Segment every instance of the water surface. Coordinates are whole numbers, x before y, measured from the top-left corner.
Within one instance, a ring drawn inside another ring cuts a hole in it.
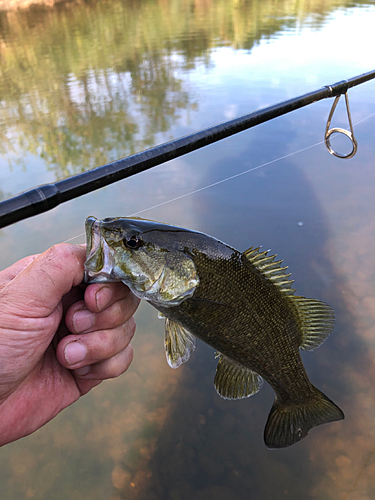
[[[336,328],[321,349],[302,355],[311,380],[345,411],[346,420],[313,429],[305,440],[286,450],[268,451],[263,444],[263,431],[274,393],[267,385],[253,398],[233,402],[220,399],[212,386],[216,363],[212,349],[201,343],[189,362],[175,371],[168,367],[163,351],[163,325],[152,308],[143,304],[137,314],[134,362],[128,372],[118,380],[105,382],[32,436],[0,449],[2,498],[75,499],[249,499],[290,498],[368,500],[375,494],[375,395],[372,387],[375,376],[375,315],[373,198],[375,193],[373,116],[375,82],[370,82],[350,90],[349,95],[359,150],[352,160],[341,160],[329,155],[321,140],[332,101],[320,102],[63,205],[51,211],[0,231],[2,266],[82,233],[85,216],[119,216],[142,212],[143,216],[207,232],[243,251],[254,244],[269,248],[288,264],[299,294],[330,302],[336,312]],[[1,57],[0,194],[4,198],[41,183],[52,182],[157,144],[375,68],[369,53],[375,20],[375,2],[207,1],[110,1],[58,4],[52,10],[41,7],[0,14]],[[166,204],[172,199],[262,165],[248,173]],[[344,106],[340,103],[332,125],[347,126]]]

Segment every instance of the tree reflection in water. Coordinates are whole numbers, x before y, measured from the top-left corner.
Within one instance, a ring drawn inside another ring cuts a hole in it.
[[[370,218],[375,182],[372,166],[373,140],[363,133],[358,156],[344,170],[340,161],[311,150],[299,160],[292,158],[282,164],[279,175],[260,170],[246,184],[241,177],[237,183],[200,194],[189,204],[154,211],[152,217],[204,230],[242,249],[253,244],[269,245],[289,265],[301,293],[326,300],[334,306],[337,319],[336,330],[324,346],[307,359],[312,380],[344,408],[347,421],[313,430],[305,441],[282,453],[265,450],[261,435],[273,396],[266,387],[253,399],[231,403],[220,400],[212,386],[215,367],[212,350],[202,344],[187,365],[174,372],[167,365],[163,351],[162,326],[151,309],[144,305],[137,316],[138,332],[134,340],[135,359],[130,371],[121,379],[103,384],[34,435],[0,450],[2,498],[139,499],[207,499],[344,498],[360,476],[353,498],[367,500],[374,492],[373,447],[374,397],[370,387],[375,376],[373,336],[374,303],[373,268],[374,225]],[[191,131],[189,120],[202,106],[206,123],[212,124],[211,109],[188,78],[191,72],[201,70],[211,77],[215,50],[222,47],[250,51],[264,41],[306,26],[314,31],[322,28],[333,11],[351,6],[366,6],[366,2],[315,0],[300,2],[265,0],[181,0],[98,1],[62,3],[51,9],[42,7],[0,13],[1,95],[0,151],[13,168],[18,160],[34,156],[37,169],[51,171],[55,179],[61,179]],[[276,158],[306,146],[299,136],[323,125],[321,112],[313,107],[300,115],[304,126],[290,126],[290,117],[253,129],[251,137],[241,135],[184,159],[183,192],[189,191],[192,176],[199,177],[199,187],[242,169],[269,161],[269,149]],[[59,216],[52,212],[15,228],[2,232],[2,262],[14,255],[31,237],[41,239],[38,229],[59,238]],[[120,207],[121,185],[110,188],[107,198],[94,194],[89,210],[114,215],[112,207]],[[165,166],[163,187],[146,180],[128,184],[141,190],[149,182],[147,193],[158,190],[170,200],[177,189],[170,179],[178,169]],[[353,165],[360,165],[365,186]],[[276,101],[268,88],[268,104]],[[300,220],[309,221],[301,228],[295,224]],[[326,374],[319,385],[320,369]],[[96,199],[107,202],[95,207]]]

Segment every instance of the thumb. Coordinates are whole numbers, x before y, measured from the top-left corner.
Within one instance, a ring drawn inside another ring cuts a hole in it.
[[[69,292],[72,287],[76,286],[82,282],[84,275],[84,264],[86,252],[83,247],[62,243],[54,246],[45,252],[39,255],[10,282],[2,291],[8,296],[11,296],[12,309],[19,314],[29,317],[46,317],[54,310],[61,300],[64,295]]]
[[[26,267],[38,256],[35,254],[24,258],[18,261],[11,266],[7,268],[0,272],[0,291],[22,271]]]

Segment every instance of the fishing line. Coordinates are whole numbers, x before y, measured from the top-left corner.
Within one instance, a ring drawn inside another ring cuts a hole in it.
[[[353,124],[356,126],[361,123],[365,121],[375,115],[375,112],[371,114],[364,118],[360,120]]]
[[[143,213],[182,199],[195,194],[216,186],[249,173],[273,164],[277,162],[313,148],[322,144],[324,144],[324,140],[318,142],[311,145],[288,154],[282,156],[259,165],[236,174],[232,175],[220,180],[202,187],[168,200],[136,212],[129,215],[131,217],[136,216]],[[354,125],[356,126],[374,116],[375,116],[375,112],[358,121]],[[71,241],[86,234],[83,232],[78,235],[64,241],[66,243]]]
[[[64,241],[63,243],[67,243],[71,241],[84,235],[85,235],[85,232],[81,233],[71,238]]]
[[[289,157],[315,147],[324,143],[326,141],[322,140],[314,144],[267,162],[252,168],[226,178],[215,182],[179,196],[174,198],[139,211],[132,214],[130,216],[135,216],[145,212],[184,198],[197,193],[218,185],[251,172],[272,164]],[[368,116],[358,121],[353,125],[357,126],[359,124],[375,115],[375,112]]]
[[[249,173],[284,159],[317,146],[318,145],[323,143],[325,141],[321,141],[321,142],[311,145],[299,150],[280,157],[257,166],[239,173],[233,175],[226,178],[202,187],[169,200],[139,211],[130,215],[130,216],[134,216],[170,203],[184,198],[197,193],[218,185],[226,182],[233,179]]]
[[[179,196],[160,203],[147,208],[141,210],[131,214],[127,217],[132,217],[148,211],[168,204],[179,200],[213,187],[226,182],[259,169],[277,162],[281,160],[289,157],[312,148],[325,142],[321,141],[319,142],[288,154],[269,161],[267,162],[239,173],[233,175],[202,187]],[[81,236],[86,233],[80,233],[80,234],[69,239],[63,242],[66,243]]]

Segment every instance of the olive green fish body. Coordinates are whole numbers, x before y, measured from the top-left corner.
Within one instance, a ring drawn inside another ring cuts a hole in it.
[[[316,425],[344,418],[342,411],[322,393],[310,383],[300,356],[299,349],[313,349],[321,344],[333,328],[333,312],[329,306],[316,300],[295,296],[285,267],[258,249],[251,248],[243,254],[227,245],[205,234],[141,219],[115,218],[98,222],[90,217],[87,222],[88,252],[86,266],[87,281],[121,280],[125,282],[137,296],[150,302],[165,318],[165,344],[168,363],[175,368],[188,359],[195,347],[195,336],[217,350],[219,360],[214,384],[217,391],[223,398],[236,399],[253,395],[262,387],[262,377],[272,386],[276,395],[265,430],[265,441],[268,447],[273,448],[289,446],[306,436],[309,430]]]
[[[307,377],[299,352],[301,336],[296,319],[296,313],[286,299],[245,260],[239,252],[234,251],[230,259],[213,260],[202,254],[193,258],[201,282],[193,297],[183,302],[180,306],[168,308],[157,307],[164,315],[178,322],[197,337],[234,361],[253,370],[264,378],[270,384],[281,399],[298,402],[308,399],[311,394],[311,385]]]

